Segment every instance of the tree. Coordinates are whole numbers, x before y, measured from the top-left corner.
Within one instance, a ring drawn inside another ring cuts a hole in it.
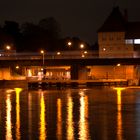
[[[21,34],[20,33],[19,24],[17,22],[13,21],[5,21],[4,25],[2,29],[3,29],[3,35],[5,36],[5,40],[4,44],[8,44],[12,45],[12,49],[17,49],[17,48],[19,44],[19,39]]]

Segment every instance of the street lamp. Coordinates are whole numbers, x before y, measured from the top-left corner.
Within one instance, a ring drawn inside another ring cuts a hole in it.
[[[80,48],[83,49],[84,49],[85,45],[84,47],[84,44],[80,44]]]
[[[43,68],[44,66],[44,50],[41,50],[40,52],[42,55],[42,59],[43,63],[42,61],[43,64]]]
[[[72,43],[73,42],[68,41],[70,42],[67,43],[70,48],[72,44]]]
[[[6,48],[6,50],[10,50],[11,48],[11,46],[7,45]]]

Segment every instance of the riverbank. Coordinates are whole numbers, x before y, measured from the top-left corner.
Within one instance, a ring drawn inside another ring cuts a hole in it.
[[[54,87],[58,88],[65,87],[84,87],[101,86],[107,86],[122,87],[135,88],[139,88],[140,86],[133,84],[135,85],[129,85],[128,81],[126,80],[122,80],[118,79],[114,80],[110,79],[105,79],[101,80],[44,80],[40,81],[34,80],[0,80],[0,88],[11,88],[15,87],[15,86],[20,88],[35,89],[47,89],[49,87]]]

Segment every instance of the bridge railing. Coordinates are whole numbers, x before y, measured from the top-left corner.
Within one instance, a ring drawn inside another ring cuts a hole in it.
[[[63,51],[59,52],[48,52],[44,54],[44,59],[88,59],[101,58],[114,58],[115,55],[115,58],[140,58],[140,55],[139,55],[135,53],[132,55],[131,56],[127,55],[120,55],[116,53],[116,54],[108,56],[108,57],[107,56],[99,57],[99,55],[98,51]],[[40,53],[12,53],[8,54],[4,54],[0,55],[0,60],[38,60],[43,59],[43,55]],[[116,57],[117,56],[119,57]]]

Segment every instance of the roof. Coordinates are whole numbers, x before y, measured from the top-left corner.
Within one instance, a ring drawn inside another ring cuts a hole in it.
[[[119,9],[119,7],[114,7],[112,11],[108,17],[105,21],[104,24],[100,27],[102,28],[99,28],[98,32],[108,32],[121,31],[125,31],[125,27],[126,21]]]

